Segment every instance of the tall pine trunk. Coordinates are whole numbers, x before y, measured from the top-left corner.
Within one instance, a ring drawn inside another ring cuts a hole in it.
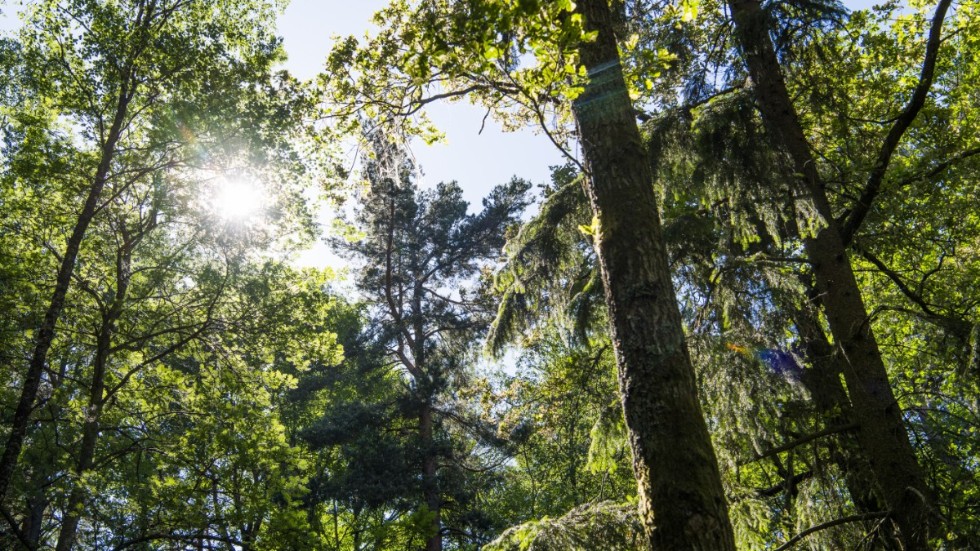
[[[425,551],[442,551],[441,516],[441,498],[438,486],[437,475],[437,459],[434,447],[434,427],[433,408],[428,398],[423,404],[420,413],[420,433],[423,457],[423,472],[422,480],[424,499],[429,512],[433,517],[431,523],[431,533],[426,541]]]
[[[766,125],[790,155],[804,187],[825,225],[816,235],[804,239],[804,247],[812,268],[818,293],[829,323],[831,332],[844,360],[843,374],[854,413],[859,422],[858,440],[874,474],[882,497],[901,533],[901,537],[907,550],[928,550],[928,539],[933,530],[936,517],[934,513],[935,498],[918,463],[902,419],[902,412],[893,394],[866,308],[813,156],[785,84],[769,33],[765,15],[758,0],[729,0],[737,37],[754,84],[754,90]]]
[[[573,106],[588,170],[586,189],[596,221],[595,242],[603,278],[625,416],[633,457],[633,469],[638,483],[640,512],[652,549],[722,551],[736,549],[717,462],[698,399],[693,366],[689,356],[672,282],[653,185],[653,176],[641,138],[621,68],[608,0],[581,0],[577,9],[584,17],[586,30],[598,32],[596,41],[582,43],[578,52],[591,80]]]

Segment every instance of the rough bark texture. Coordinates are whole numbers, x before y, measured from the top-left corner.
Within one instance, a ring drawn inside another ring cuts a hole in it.
[[[652,177],[623,76],[607,0],[583,0],[577,4],[589,31],[598,31],[598,39],[581,45],[579,54],[590,75],[590,84],[573,105],[588,169],[587,193],[598,224],[595,240],[606,292],[624,410],[633,454],[633,465],[639,488],[640,513],[652,550],[735,550],[735,545],[717,463],[699,403],[692,364],[689,357],[672,282],[652,182]]]
[[[20,398],[12,420],[10,433],[0,461],[0,503],[4,502],[25,439],[50,348],[54,340],[57,324],[62,312],[82,241],[95,214],[106,183],[116,148],[132,97],[131,78],[127,75],[119,97],[113,122],[102,147],[100,163],[94,176],[85,202],[67,243],[57,277],[54,292],[37,335],[35,346],[24,381]]]
[[[730,0],[738,40],[754,84],[755,93],[766,125],[791,156],[802,186],[809,196],[825,225],[815,236],[804,239],[804,247],[813,269],[817,289],[835,341],[844,360],[843,373],[851,403],[860,426],[857,438],[869,462],[881,494],[908,550],[927,549],[929,536],[934,527],[934,496],[917,461],[902,419],[902,412],[893,394],[863,299],[807,140],[789,95],[769,36],[766,18],[757,0]]]

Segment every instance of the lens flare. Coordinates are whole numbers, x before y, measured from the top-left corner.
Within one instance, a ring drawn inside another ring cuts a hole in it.
[[[261,187],[252,181],[227,179],[219,182],[214,192],[212,203],[215,212],[224,220],[230,222],[244,222],[260,214],[268,199]]]
[[[774,373],[786,379],[790,382],[799,382],[803,371],[793,353],[784,350],[758,347],[749,347],[733,343],[725,343],[726,348],[747,358],[755,359]]]

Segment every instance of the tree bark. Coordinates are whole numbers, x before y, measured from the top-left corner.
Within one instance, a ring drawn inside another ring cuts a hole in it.
[[[27,498],[27,510],[22,523],[21,530],[27,540],[27,548],[31,550],[40,548],[41,538],[43,533],[45,512],[50,503],[48,497],[42,493]]]
[[[67,243],[57,277],[55,288],[36,338],[35,347],[29,365],[4,451],[0,459],[0,504],[4,501],[25,440],[44,369],[47,362],[47,356],[56,334],[56,326],[64,307],[81,244],[98,208],[98,204],[107,181],[111,165],[133,95],[132,75],[127,74],[123,80],[112,124],[102,147],[100,162],[88,191],[88,195]]]
[[[420,434],[423,457],[423,475],[422,480],[424,499],[429,512],[433,515],[431,526],[432,532],[426,540],[426,551],[442,551],[441,518],[441,500],[437,478],[437,459],[434,448],[434,427],[433,408],[428,398],[422,405],[420,413]]]
[[[597,40],[580,44],[579,53],[591,81],[573,105],[588,171],[586,189],[596,221],[595,242],[603,278],[625,416],[633,457],[633,469],[638,483],[640,511],[651,549],[723,551],[736,549],[717,462],[698,399],[695,376],[687,347],[671,278],[653,184],[653,179],[623,76],[613,27],[614,23],[607,0],[581,0],[576,10],[583,15],[587,31],[597,31]]]
[[[860,423],[859,442],[868,459],[881,494],[908,550],[928,549],[928,540],[935,527],[934,496],[918,463],[902,419],[902,412],[894,396],[858,285],[813,156],[785,84],[770,37],[765,15],[758,0],[730,0],[736,35],[751,77],[764,122],[790,155],[802,187],[808,194],[824,225],[814,236],[804,238],[804,248],[812,267],[818,292],[836,344],[840,349],[844,363],[843,372],[854,413]]]
[[[85,503],[86,491],[81,482],[82,477],[91,470],[94,465],[96,450],[100,429],[100,421],[105,401],[105,381],[115,327],[123,312],[127,297],[130,279],[130,268],[133,248],[147,228],[143,228],[133,240],[124,234],[124,242],[116,257],[116,283],[115,296],[104,315],[97,339],[88,406],[83,427],[81,444],[75,470],[76,480],[65,508],[61,527],[55,551],[70,551],[74,545],[82,510]]]

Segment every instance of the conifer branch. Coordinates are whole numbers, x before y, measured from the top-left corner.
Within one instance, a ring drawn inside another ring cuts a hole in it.
[[[760,454],[756,454],[748,463],[759,461],[763,459],[777,455],[828,435],[845,432],[859,428],[859,423],[851,423],[849,424],[830,427],[817,432],[807,435],[785,444],[771,449]]]
[[[778,495],[785,490],[794,490],[800,483],[813,477],[815,473],[811,470],[806,471],[795,475],[779,483],[769,487],[756,490],[756,494],[760,497],[772,497]]]

